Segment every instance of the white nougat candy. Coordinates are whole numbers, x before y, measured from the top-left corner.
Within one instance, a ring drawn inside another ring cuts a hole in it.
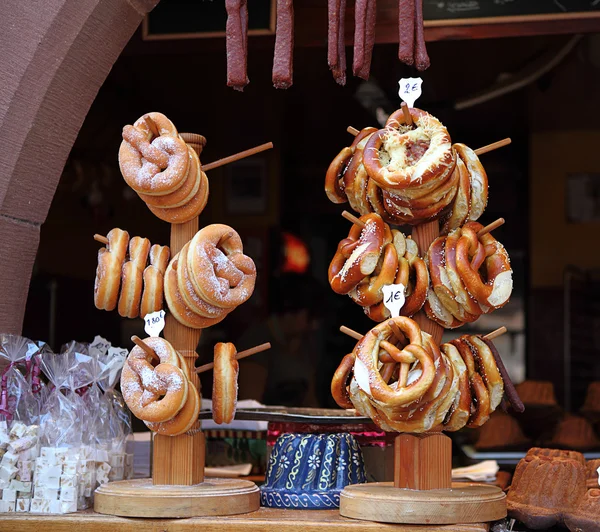
[[[31,499],[30,512],[35,513],[49,513],[49,502],[44,499],[38,497]]]
[[[16,510],[16,501],[12,501],[0,500],[0,512],[15,512]]]
[[[77,502],[77,488],[75,487],[62,487],[60,493],[60,499],[61,501],[72,502]]]
[[[0,420],[0,433],[3,433],[8,434],[8,423],[6,420],[2,420],[1,422]]]
[[[32,492],[23,492],[17,491],[17,499],[31,499],[33,494]]]
[[[63,473],[66,474],[70,475],[74,475],[77,473],[78,467],[78,463],[77,461],[67,460],[63,465]]]
[[[9,451],[4,454],[0,463],[1,466],[14,466],[17,462],[19,458],[18,454],[10,451]]]
[[[56,448],[55,453],[56,463],[62,465],[67,459],[69,455],[68,454],[68,449],[64,447],[62,448]]]
[[[8,448],[10,452],[18,454],[30,449],[34,447],[37,443],[37,437],[33,436],[24,436],[20,438],[15,440],[14,440],[9,444]]]
[[[61,501],[61,513],[72,513],[77,512],[78,508],[77,501]]]
[[[109,464],[114,467],[123,467],[125,464],[125,455],[121,453],[117,454],[115,454],[111,455]]]
[[[30,508],[31,499],[27,498],[18,498],[16,501],[16,511],[19,512],[29,512]]]
[[[57,500],[50,500],[49,503],[49,507],[50,513],[59,514],[64,513],[62,510],[62,504],[60,500],[56,499]]]
[[[98,449],[96,450],[95,461],[98,462],[108,462],[109,460],[109,455],[106,449]]]
[[[26,482],[14,479],[10,481],[10,485],[9,488],[21,492],[31,492],[31,488],[32,486],[31,482]]]
[[[59,490],[60,489],[56,488],[43,487],[42,490],[42,498],[50,500],[55,500],[59,499]]]
[[[78,482],[78,475],[74,474],[65,474],[63,473],[60,478],[60,485],[61,489],[67,487],[73,487],[77,486]]]
[[[17,422],[14,422],[10,430],[9,434],[11,438],[16,439],[20,438],[24,436],[27,430],[27,425],[19,421],[15,421]]]
[[[4,465],[0,466],[0,481],[3,481],[8,484],[8,482],[14,478],[15,478],[16,474],[18,470],[16,467],[7,465]]]
[[[6,449],[8,446],[11,440],[9,435],[8,434],[4,432],[0,432],[0,449]]]
[[[39,434],[39,426],[37,425],[31,425],[27,427],[24,435],[27,436],[31,436],[37,438]]]
[[[12,501],[12,502],[16,501],[17,495],[17,494],[16,490],[7,488],[2,490],[2,500],[7,501]]]

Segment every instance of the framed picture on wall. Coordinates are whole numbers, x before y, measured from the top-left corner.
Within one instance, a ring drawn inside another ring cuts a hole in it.
[[[225,180],[226,178],[226,213],[232,215],[266,215],[268,205],[267,160],[254,157],[227,165]]]
[[[566,193],[566,213],[567,221],[571,223],[575,223],[596,222],[600,221],[600,173],[577,173],[568,175],[566,183],[567,188]]]

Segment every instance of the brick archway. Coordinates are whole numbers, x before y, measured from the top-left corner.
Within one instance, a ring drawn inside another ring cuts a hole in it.
[[[158,0],[4,0],[0,4],[0,173],[0,332],[20,333],[33,265],[39,242],[40,226],[45,220],[66,160],[87,113],[98,91],[116,60],[145,15],[157,4]]]

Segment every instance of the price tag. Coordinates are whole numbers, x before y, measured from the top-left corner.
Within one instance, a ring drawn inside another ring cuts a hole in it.
[[[383,303],[390,313],[392,317],[398,317],[405,302],[405,287],[402,283],[396,284],[386,285],[382,287],[383,295]]]
[[[165,326],[165,310],[161,310],[146,315],[144,318],[145,325],[144,328],[145,332],[151,337],[158,337],[160,333],[161,333]]]
[[[599,466],[597,470],[599,477],[599,487],[600,485],[600,468]]]
[[[99,355],[104,356],[108,351],[111,347],[111,343],[109,341],[98,335],[94,339],[90,346],[90,350],[95,350]]]
[[[421,86],[423,80],[420,78],[402,78],[399,82],[399,96],[410,108],[414,107],[415,101],[421,96],[422,92]]]

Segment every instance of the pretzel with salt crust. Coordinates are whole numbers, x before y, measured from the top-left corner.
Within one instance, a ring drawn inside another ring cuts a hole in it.
[[[456,152],[458,158],[462,160],[466,166],[470,181],[470,192],[471,200],[468,218],[469,221],[476,221],[483,213],[487,205],[488,197],[488,179],[484,168],[474,150],[465,145],[457,142],[453,147]]]
[[[354,224],[351,228],[348,237],[340,242],[328,270],[329,283],[334,291],[339,294],[347,294],[367,276],[373,273],[378,263],[384,245],[385,229],[385,223],[378,214],[368,214],[359,219],[365,224],[364,229]]]
[[[370,205],[367,196],[368,175],[363,163],[363,153],[365,145],[371,136],[376,130],[375,128],[366,128],[357,135],[352,145],[353,154],[344,173],[343,178],[344,191],[352,208],[362,216],[371,212]]]
[[[140,316],[144,317],[148,314],[161,310],[163,308],[164,294],[164,276],[170,257],[170,250],[168,246],[161,246],[156,244],[151,247],[149,255],[150,265],[146,267],[143,273],[143,290],[140,307]]]
[[[123,128],[123,139],[119,152],[119,163],[122,174],[128,185],[134,190],[139,193],[158,196],[172,193],[182,186],[186,177],[190,161],[188,148],[184,141],[180,139],[174,126],[162,113],[148,113],[136,121],[133,126],[128,125]],[[158,126],[159,136],[155,137],[145,121],[147,116]]]
[[[121,283],[121,272],[127,251],[129,240],[129,233],[118,228],[114,228],[107,235],[108,243],[106,247],[102,247],[98,252],[98,261],[94,289],[94,301],[95,305],[98,309],[110,311],[116,308],[119,296],[119,290]]]
[[[130,259],[123,265],[122,272],[122,286],[118,306],[118,312],[123,317],[134,318],[139,316],[143,284],[143,273],[145,269],[149,251],[150,251],[150,241],[145,238],[136,236],[131,239],[129,245],[129,251]]]
[[[213,419],[217,424],[230,423],[234,419],[237,402],[238,384],[239,364],[236,358],[237,351],[233,343],[220,343],[215,344],[214,351],[212,406]]]
[[[151,337],[143,340],[155,353],[159,359],[159,365],[153,366],[153,358],[145,352],[141,347],[135,346],[130,353],[123,367],[121,379],[121,389],[125,402],[133,414],[142,421],[161,422],[171,419],[182,409],[186,402],[188,394],[188,380],[180,365],[180,358],[169,342],[161,338]]]
[[[499,405],[504,395],[504,382],[497,365],[493,354],[487,344],[479,337],[475,335],[464,336],[464,339],[471,348],[476,366],[477,372],[481,375],[483,380],[487,387],[490,399],[490,408],[493,413]]]
[[[470,175],[466,166],[462,159],[457,156],[454,172],[458,177],[457,193],[453,201],[450,211],[445,218],[441,230],[442,234],[448,234],[449,232],[462,226],[468,219],[471,208],[471,182]]]
[[[394,283],[398,269],[398,255],[393,243],[389,243],[385,247],[375,270],[371,275],[363,280],[352,290],[348,294],[353,301],[364,307],[367,307],[382,302],[383,296],[383,287],[390,284]]]
[[[248,300],[253,293],[256,279],[256,268],[252,259],[243,253],[243,244],[237,232],[227,225],[219,224],[213,224],[202,229],[191,239],[187,257],[187,264],[188,270],[191,274],[191,280],[195,290],[207,303],[214,306],[228,309],[238,306]]]
[[[461,278],[467,289],[480,304],[496,309],[505,305],[509,299],[513,288],[512,273],[509,257],[504,247],[489,233],[480,237],[476,234],[484,227],[477,222],[469,222],[461,229],[461,236],[456,246],[456,265]],[[471,262],[476,257],[480,242],[484,246],[485,254],[485,259],[483,263],[485,282],[479,271],[479,264]]]
[[[452,406],[446,418],[443,423],[444,425],[443,430],[452,432],[460,430],[468,423],[471,413],[471,406],[472,400],[470,388],[470,383],[467,368],[457,348],[450,343],[446,343],[441,346],[441,349],[451,362],[458,379],[458,389]]]
[[[418,187],[432,183],[434,187],[443,180],[449,170],[453,169],[455,162],[448,131],[437,119],[422,110],[411,108],[410,113],[413,119],[414,129],[405,125],[405,119],[402,112],[396,112],[390,116],[385,128],[373,134],[364,149],[364,164],[370,178],[376,181],[379,186],[386,189],[407,189],[411,187]]]
[[[331,382],[331,394],[338,406],[344,409],[352,409],[354,406],[349,396],[348,388],[353,372],[354,365],[356,358],[355,354],[353,352],[348,354],[343,358],[335,372]]]

